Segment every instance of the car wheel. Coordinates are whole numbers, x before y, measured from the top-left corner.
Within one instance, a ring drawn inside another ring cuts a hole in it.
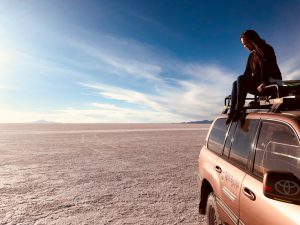
[[[222,224],[222,223],[219,218],[219,215],[217,209],[216,197],[215,197],[214,193],[210,193],[207,200],[206,213],[206,217],[208,225],[218,225]]]

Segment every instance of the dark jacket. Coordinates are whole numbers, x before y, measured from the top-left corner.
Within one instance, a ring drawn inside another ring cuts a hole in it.
[[[268,44],[264,44],[264,45],[261,49],[261,50],[263,54],[258,54],[255,50],[251,52],[249,56],[244,74],[246,76],[252,76],[259,84],[264,83],[265,85],[270,84],[270,82],[269,78],[277,79],[282,80],[282,78],[280,70],[277,64],[276,56],[274,51],[272,47]]]

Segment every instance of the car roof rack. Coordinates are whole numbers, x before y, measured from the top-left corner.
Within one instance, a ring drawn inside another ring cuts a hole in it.
[[[258,96],[256,95],[252,98],[246,98],[246,102],[244,106],[245,111],[250,110],[273,112],[277,113],[282,111],[300,109],[300,80],[286,80],[281,82],[283,84],[272,84],[265,87],[265,92],[263,96]],[[225,97],[223,114],[227,114],[230,108],[231,104],[231,94],[230,96]]]

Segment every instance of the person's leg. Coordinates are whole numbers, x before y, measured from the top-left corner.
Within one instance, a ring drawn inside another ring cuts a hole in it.
[[[226,124],[229,124],[231,121],[234,115],[237,102],[237,81],[234,81],[232,87],[231,100],[230,111],[228,117],[226,121]]]
[[[234,113],[232,112],[236,109],[237,101],[237,93],[238,95],[237,88],[237,81],[234,81],[232,87],[231,100],[231,104],[230,113]]]
[[[239,120],[242,115],[243,109],[245,102],[247,94],[253,90],[256,91],[256,89],[258,86],[257,82],[255,80],[251,79],[253,77],[247,76],[242,75],[238,77],[237,82],[237,101],[235,111],[233,116],[232,121],[236,121]]]
[[[247,91],[251,89],[252,86],[251,83],[250,79],[246,76],[242,75],[238,77],[237,82],[237,99],[236,106],[235,110],[239,112],[241,112],[245,103],[245,100],[247,95]]]

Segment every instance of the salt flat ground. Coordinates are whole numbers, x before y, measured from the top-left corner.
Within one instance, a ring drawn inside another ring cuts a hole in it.
[[[199,191],[196,179],[198,152],[204,143],[209,125],[185,124],[30,124],[1,124],[0,129],[0,224],[113,224],[183,224],[192,225],[205,224],[203,217],[198,215]]]

